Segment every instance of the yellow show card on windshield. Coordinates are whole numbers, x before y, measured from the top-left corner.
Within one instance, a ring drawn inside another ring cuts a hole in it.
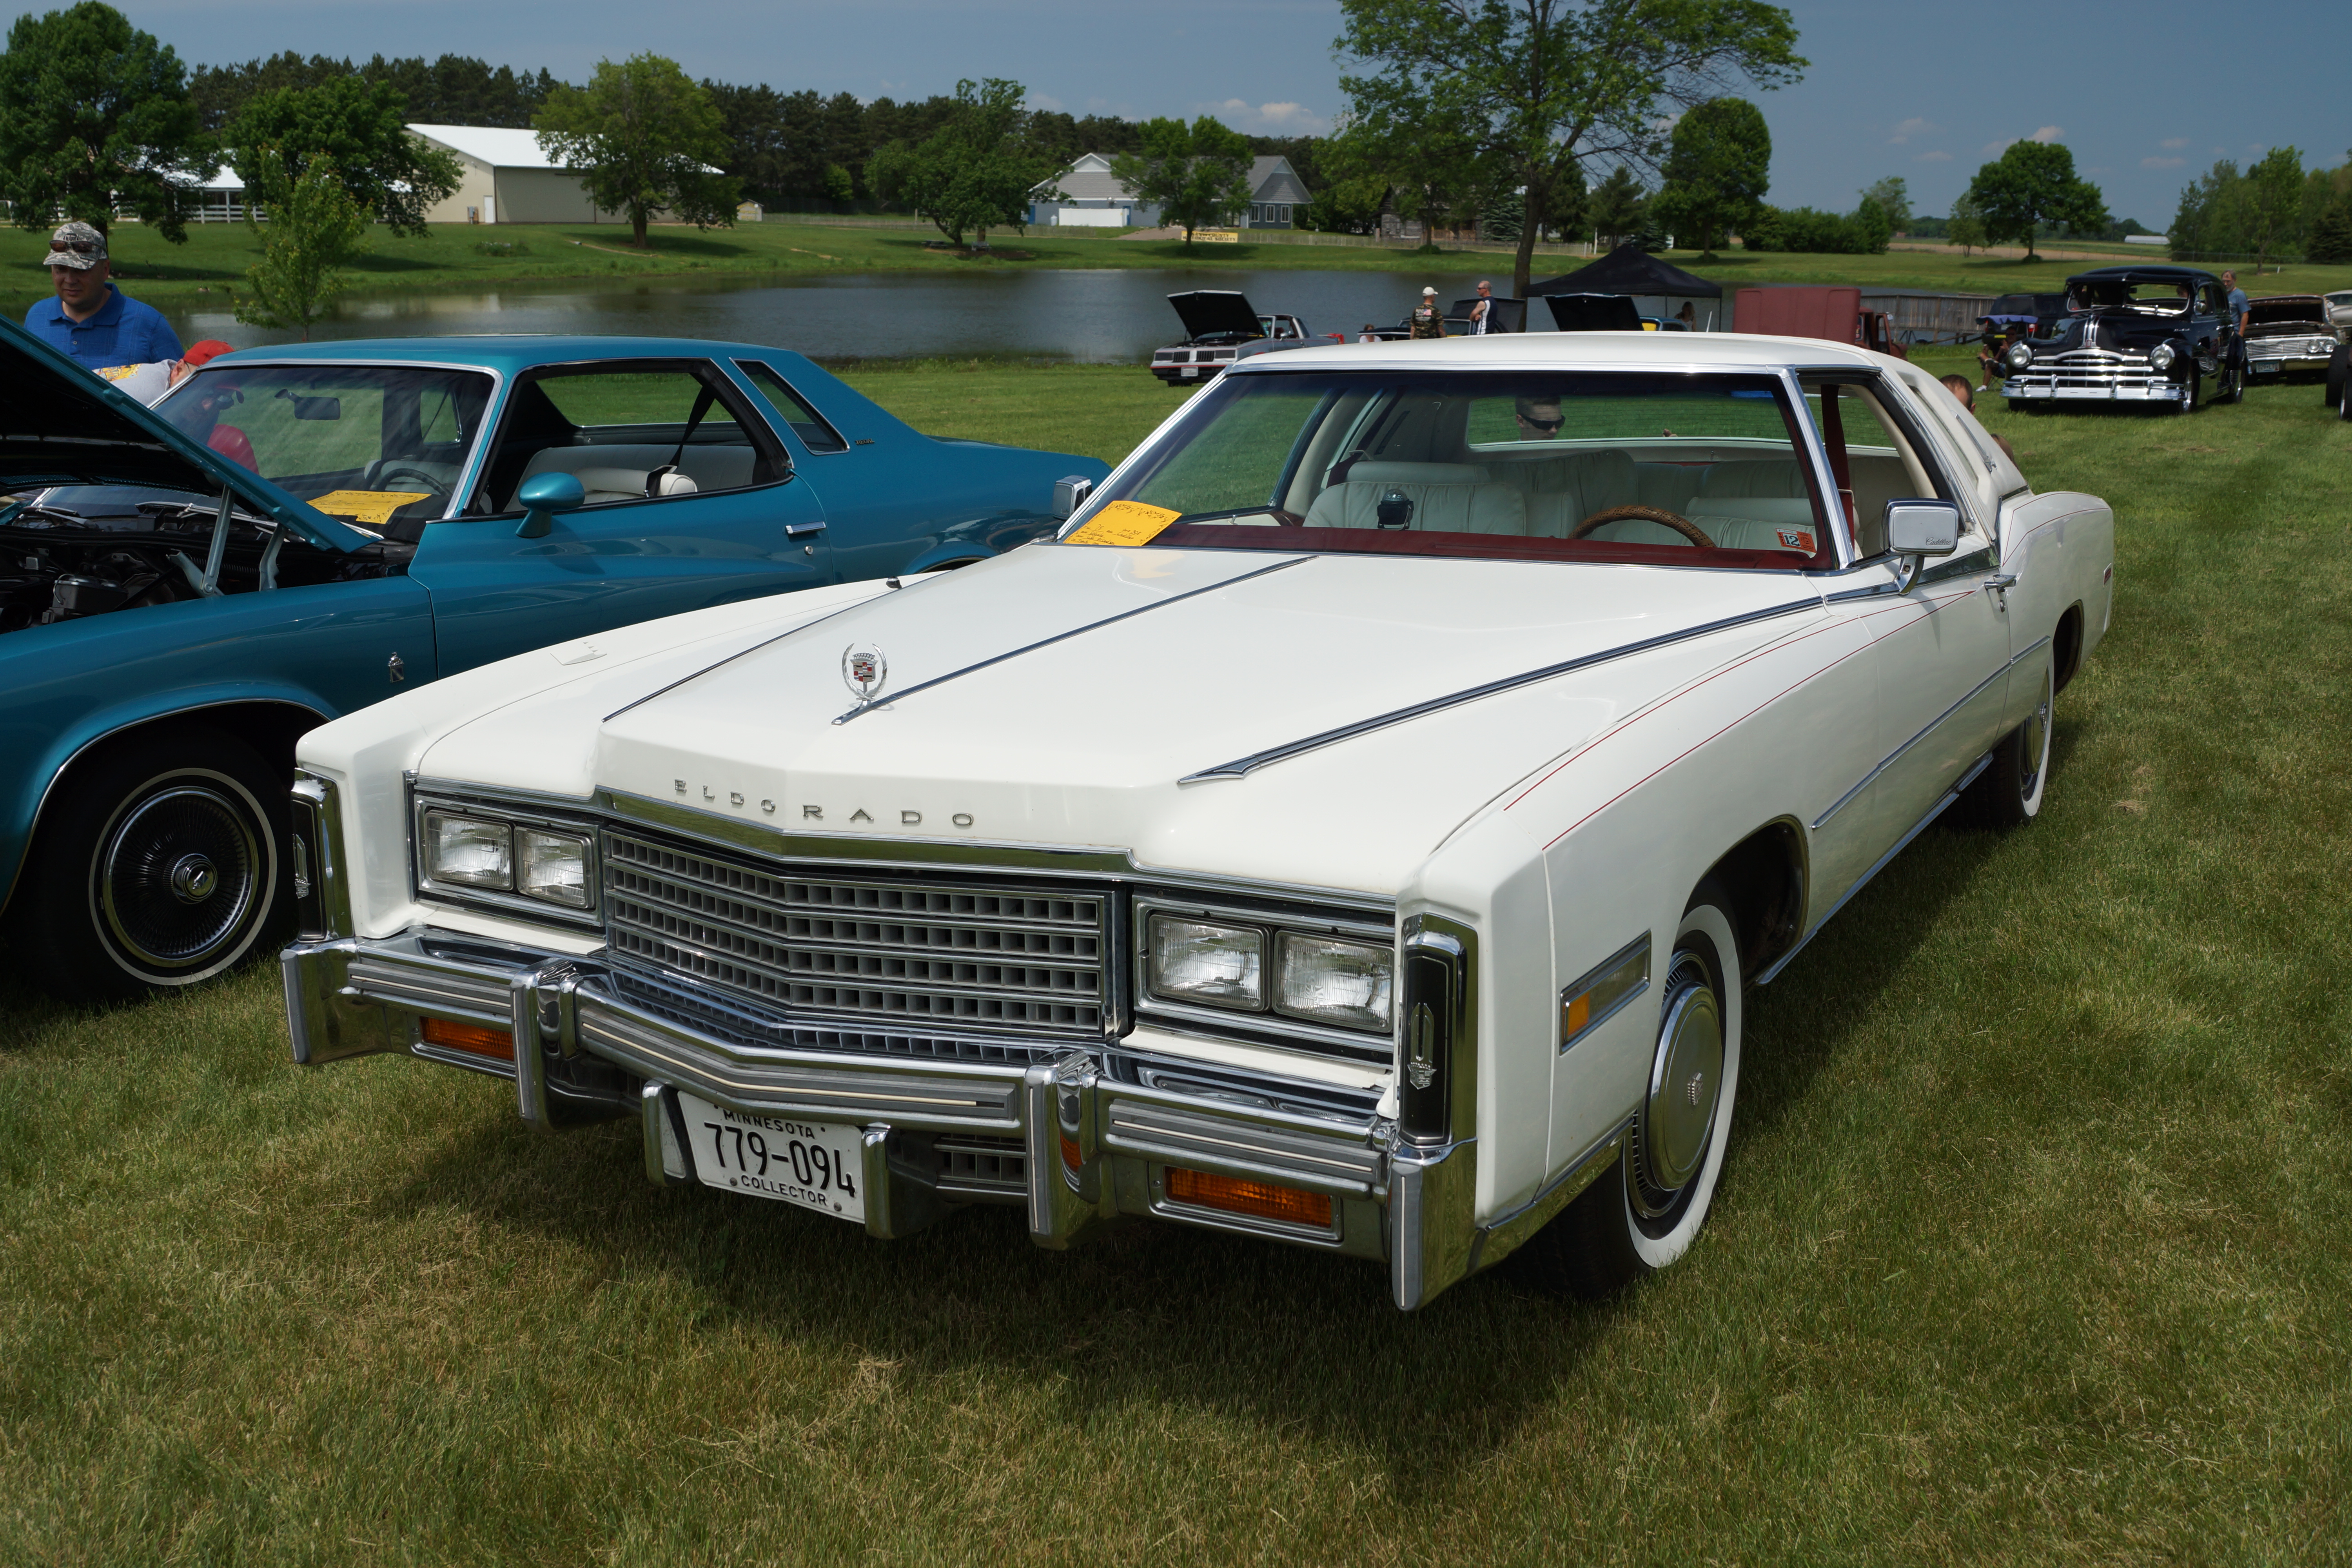
[[[1128,546],[1146,544],[1182,515],[1177,510],[1129,500],[1109,502],[1063,542],[1088,544]]]
[[[403,506],[429,498],[429,492],[384,492],[356,490],[338,490],[311,499],[309,503],[314,510],[330,515],[346,518],[367,526],[381,527],[390,522],[394,514]]]

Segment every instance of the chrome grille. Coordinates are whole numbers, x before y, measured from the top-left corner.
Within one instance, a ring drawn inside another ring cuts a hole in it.
[[[604,841],[607,942],[612,952],[796,1011],[915,1025],[1101,1034],[1107,898],[1098,890],[1034,889],[942,879],[904,881],[791,873],[712,852],[613,831]]]

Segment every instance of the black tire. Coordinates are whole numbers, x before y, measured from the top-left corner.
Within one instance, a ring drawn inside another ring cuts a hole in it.
[[[2339,345],[2332,353],[2326,366],[2324,391],[2325,406],[2340,412],[2345,407],[2347,379],[2352,379],[2352,359],[2344,346]]]
[[[2032,412],[2033,405],[2027,399],[2011,397],[2007,399],[2009,409],[2014,414],[2023,415]]]
[[[287,784],[249,746],[215,730],[173,726],[117,742],[76,773],[42,818],[9,912],[26,979],[71,1001],[99,1002],[178,990],[211,978],[270,948],[291,919],[291,877],[282,849],[288,829]]]
[[[2224,374],[2224,387],[2215,401],[2234,405],[2242,404],[2250,374],[2242,352],[2233,358]]]
[[[2186,395],[2173,405],[2177,414],[2185,415],[2196,412],[2201,405],[2203,381],[2202,374],[2192,367],[2189,372],[2185,382]]]
[[[1990,763],[1954,805],[1962,825],[2005,830],[2024,826],[2040,815],[2049,779],[2054,697],[2053,671],[2046,666],[2039,701],[2025,721],[1996,744]]]
[[[1514,1256],[1514,1268],[1539,1287],[1592,1300],[1613,1294],[1671,1265],[1685,1253],[1704,1224],[1717,1184],[1731,1126],[1740,1058],[1741,1020],[1740,973],[1732,901],[1711,881],[1695,892],[1678,929],[1659,986],[1658,1029],[1643,1099],[1620,1159]]]

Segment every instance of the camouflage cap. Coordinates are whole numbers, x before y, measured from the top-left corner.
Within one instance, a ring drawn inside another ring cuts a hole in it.
[[[84,222],[73,221],[60,226],[52,235],[49,255],[39,264],[47,267],[62,267],[79,270],[88,269],[109,258],[106,238],[93,226]]]

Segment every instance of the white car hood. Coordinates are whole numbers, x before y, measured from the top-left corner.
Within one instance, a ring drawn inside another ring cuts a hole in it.
[[[1041,546],[884,595],[685,677],[624,696],[607,678],[484,716],[441,737],[421,760],[424,775],[585,796],[598,787],[798,833],[1118,849],[1145,866],[1390,895],[1450,833],[1510,784],[1690,678],[1792,629],[1788,616],[1738,626],[1384,727],[1234,777],[1179,782],[1223,763],[1496,680],[1794,603],[1818,602],[1810,585],[1790,576],[1579,563]],[[881,701],[861,712],[842,672],[850,647],[879,649],[888,670]]]

